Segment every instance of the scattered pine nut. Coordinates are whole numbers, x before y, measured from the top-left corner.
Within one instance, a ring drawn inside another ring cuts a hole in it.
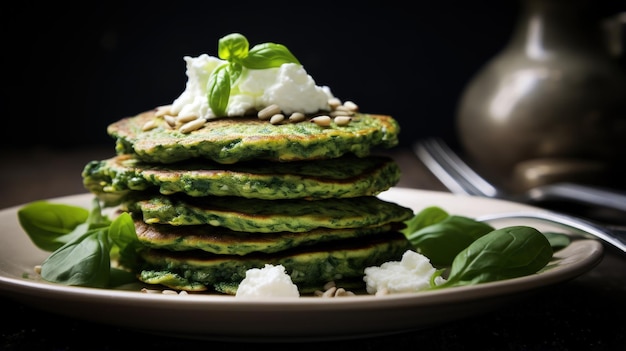
[[[163,117],[167,124],[172,128],[174,128],[176,125],[176,119],[174,116],[168,115],[164,115]]]
[[[259,111],[257,115],[259,119],[263,120],[267,120],[271,118],[273,115],[278,114],[282,111],[281,110],[279,106],[275,104],[273,104],[266,107]]]
[[[145,123],[142,128],[142,131],[148,131],[153,129],[157,127],[157,125],[154,119],[152,120],[150,120]]]
[[[318,126],[322,126],[325,127],[330,126],[331,120],[330,116],[323,115],[321,116],[317,116],[311,119],[310,121],[318,125]]]
[[[282,114],[279,113],[274,115],[270,118],[270,123],[275,125],[281,123],[285,118],[286,117]]]
[[[162,292],[160,290],[152,289],[142,288],[141,291],[143,293],[149,293],[153,294],[160,293]]]
[[[329,98],[328,103],[332,111],[333,110],[337,108],[337,107],[342,105],[342,104],[339,98],[334,97],[330,99]]]
[[[327,290],[333,287],[336,287],[336,283],[334,281],[330,281],[326,283],[323,287],[324,290]]]
[[[163,105],[165,106],[161,106],[157,107],[154,116],[157,117],[161,117],[165,115],[170,113],[170,111],[171,105]]]
[[[354,112],[358,111],[358,105],[351,101],[347,101],[342,105],[349,110]]]
[[[176,121],[179,123],[183,123],[183,124],[187,122],[193,121],[199,118],[197,117],[199,116],[192,115],[188,115],[186,116],[180,116],[176,117]]]
[[[353,112],[345,110],[335,110],[330,112],[330,116],[332,117],[343,116],[350,116],[354,114]]]
[[[339,126],[344,126],[349,124],[352,118],[349,116],[338,116],[334,118],[334,120],[335,124]]]
[[[336,287],[331,287],[331,288],[323,292],[322,297],[332,297],[334,296],[337,289]]]
[[[194,120],[193,120],[182,125],[179,129],[180,132],[185,133],[189,133],[195,130],[202,128],[206,122],[206,119],[202,118],[198,118]]]
[[[303,113],[299,112],[293,112],[289,117],[289,121],[294,123],[304,121],[306,117]]]

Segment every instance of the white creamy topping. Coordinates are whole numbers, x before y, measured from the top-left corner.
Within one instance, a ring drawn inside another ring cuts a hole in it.
[[[292,282],[291,278],[286,272],[284,266],[280,265],[275,265],[266,264],[263,269],[253,268],[246,271],[246,276],[239,285],[235,297],[240,298],[289,297],[300,297],[297,286]]]
[[[403,255],[401,261],[392,261],[383,263],[381,266],[369,267],[365,269],[364,281],[366,282],[367,293],[374,294],[378,292],[390,293],[417,292],[425,289],[430,286],[430,279],[437,270],[430,264],[430,260],[425,256],[414,251],[408,250]],[[435,279],[435,284],[439,285],[446,280],[440,276]]]
[[[274,104],[278,105],[284,113],[289,114],[294,112],[311,113],[330,109],[328,101],[333,96],[329,88],[325,86],[317,86],[313,79],[300,64],[288,63],[275,68],[257,70],[244,68],[238,81],[232,86],[228,105],[226,111],[228,116],[240,116],[260,110],[267,106]],[[208,119],[217,117],[210,108],[208,102],[207,82],[212,72],[220,65],[227,62],[220,59],[206,54],[195,57],[185,56],[187,81],[185,91],[173,102],[170,111],[180,117],[193,116]]]

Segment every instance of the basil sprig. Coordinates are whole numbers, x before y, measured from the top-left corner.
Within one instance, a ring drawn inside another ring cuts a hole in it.
[[[111,258],[115,256],[124,267],[132,267],[137,261],[137,252],[142,247],[137,237],[132,217],[127,213],[123,213],[112,220],[102,214],[98,199],[94,198],[91,211],[75,206],[38,201],[26,205],[18,210],[18,220],[34,244],[42,250],[52,252],[41,265],[41,277],[47,281],[67,285],[105,288],[115,286],[136,280],[132,272],[111,267]]]
[[[244,67],[250,69],[265,69],[279,67],[285,63],[293,63],[300,64],[296,57],[283,45],[274,43],[267,43],[259,44],[250,49],[248,40],[242,35],[238,33],[233,33],[220,38],[218,45],[218,58],[228,61],[215,69],[209,77],[207,85],[208,97],[208,102],[210,107],[216,116],[225,116],[232,85],[236,83],[241,74]]]

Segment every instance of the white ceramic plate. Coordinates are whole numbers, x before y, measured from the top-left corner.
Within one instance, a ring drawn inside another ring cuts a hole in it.
[[[142,286],[138,284],[123,290],[99,289],[64,286],[38,280],[32,269],[50,254],[35,247],[19,225],[16,213],[19,206],[0,211],[0,293],[40,309],[80,319],[104,323],[147,332],[203,339],[250,341],[293,341],[338,339],[396,333],[428,327],[492,310],[511,300],[516,299],[550,285],[560,283],[583,274],[600,262],[604,250],[598,240],[575,239],[570,246],[556,253],[554,260],[544,272],[530,276],[472,286],[445,289],[438,291],[380,296],[359,296],[334,298],[304,297],[293,299],[271,299],[242,301],[231,296],[146,294],[139,291]],[[381,198],[413,208],[416,212],[427,206],[437,205],[452,214],[475,216],[488,213],[518,210],[541,210],[537,208],[505,201],[402,188],[393,188],[380,195]],[[48,200],[52,202],[73,204],[89,208],[92,194],[82,194]],[[541,224],[516,219],[515,224],[527,224],[539,228]]]

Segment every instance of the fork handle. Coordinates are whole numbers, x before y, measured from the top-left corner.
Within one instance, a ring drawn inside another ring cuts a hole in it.
[[[597,187],[588,186],[580,184],[568,183],[555,183],[549,186],[535,188],[529,191],[529,196],[536,200],[546,199],[550,198],[555,199],[562,199],[571,200],[580,203],[605,207],[615,209],[626,213],[626,194],[621,193],[614,191],[605,190]]]

